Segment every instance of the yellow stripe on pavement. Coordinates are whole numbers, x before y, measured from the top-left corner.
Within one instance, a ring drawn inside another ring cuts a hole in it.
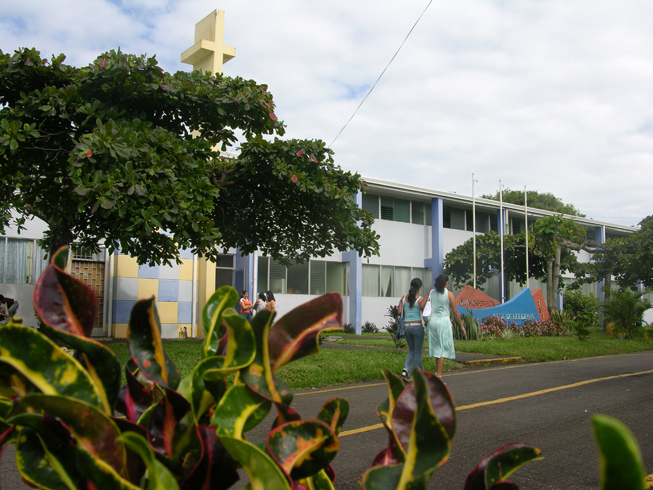
[[[578,387],[599,382],[653,373],[653,370],[610,376],[592,379],[570,384],[510,397],[456,407],[456,412],[482,407],[489,406],[532,397]],[[346,431],[342,431],[338,437],[344,437],[360,433],[366,432],[383,428],[383,424],[378,424]]]

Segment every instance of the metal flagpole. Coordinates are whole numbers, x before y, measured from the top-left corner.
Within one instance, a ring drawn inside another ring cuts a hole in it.
[[[525,209],[525,235],[526,255],[525,253],[526,259],[526,284],[527,288],[530,288],[529,281],[529,240],[528,217],[528,212],[527,193],[527,189],[524,185]]]
[[[474,177],[474,173],[472,173],[472,186],[473,208],[473,212],[472,210],[473,216],[473,286],[476,290],[476,225],[475,202],[475,183],[476,181]]]
[[[504,272],[504,250],[503,237],[505,229],[504,224],[503,210],[502,197],[502,183],[500,179],[499,181],[500,210],[500,217],[499,222],[501,254],[501,268],[500,272],[501,292],[501,303],[505,303],[505,295]]]

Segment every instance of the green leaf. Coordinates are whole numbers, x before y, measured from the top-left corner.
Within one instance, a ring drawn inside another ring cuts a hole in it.
[[[266,417],[270,410],[271,405],[270,401],[258,395],[245,385],[240,384],[231,387],[225,394],[217,406],[211,419],[211,425],[214,426],[219,437],[225,436],[242,439],[244,432],[250,430],[261,422]]]
[[[83,402],[61,396],[53,396],[34,394],[25,396],[20,400],[19,405],[25,408],[32,408],[45,411],[49,415],[56,417],[64,423],[77,442],[77,446],[87,452],[94,459],[98,459],[105,463],[119,473],[124,470],[126,459],[126,452],[124,446],[116,441],[121,432],[111,418],[95,408]]]
[[[404,464],[397,464],[399,465],[383,466],[374,467],[367,470],[362,477],[362,488],[365,490],[396,490],[407,487],[398,487]],[[416,485],[409,488],[414,489],[426,488]]]
[[[254,334],[250,324],[232,309],[226,309],[223,315],[223,321],[227,328],[227,342],[225,355],[208,357],[202,360],[195,368],[192,375],[192,383],[191,400],[195,421],[199,424],[199,419],[211,405],[218,401],[226,388],[223,380],[227,375],[245,368],[255,359],[256,347]]]
[[[307,420],[309,421],[295,421],[284,424],[271,431],[267,438],[266,443],[267,450],[280,467],[295,480],[309,477],[326,468],[336,455],[339,448],[339,440],[328,425],[323,422]]]
[[[519,443],[513,443],[500,448],[484,458],[470,473],[465,482],[464,490],[488,490],[491,486],[502,482],[515,471],[524,464],[530,461],[540,459],[541,452],[538,448]]]
[[[400,377],[394,373],[388,370],[384,370],[384,376],[388,385],[389,393],[389,398],[377,406],[377,413],[385,426],[389,429],[391,429],[391,415],[396,404],[396,400],[400,397],[406,387]]]
[[[305,488],[313,490],[335,490],[333,483],[327,474],[326,470],[321,470],[321,471],[312,476],[305,479],[301,479],[298,483],[304,486]]]
[[[143,436],[132,432],[122,433],[120,439],[124,445],[133,451],[140,455],[147,468],[147,486],[144,487],[145,490],[178,490],[179,486],[175,478],[165,465],[158,461],[154,452]]]
[[[340,398],[335,398],[326,402],[321,409],[317,417],[317,419],[327,424],[336,435],[340,433],[349,412],[349,403],[346,399]]]
[[[318,297],[293,309],[276,322],[270,332],[268,342],[270,363],[274,372],[279,368],[287,363],[310,354],[314,354],[319,351],[318,337],[321,332],[342,330],[342,297],[337,293],[330,293]]]
[[[248,365],[246,369],[240,372],[240,376],[241,380],[262,397],[266,398],[279,405],[290,405],[292,398],[292,394],[286,384],[275,376],[271,367],[268,346],[268,338],[270,330],[270,323],[272,319],[272,315],[266,311],[262,311],[253,318],[252,325],[256,341],[256,355],[254,361]],[[281,422],[288,422],[284,418]]]
[[[98,306],[98,300],[93,290],[75,278],[65,272],[68,261],[68,250],[66,246],[56,252],[51,261],[39,278],[35,286],[34,295],[34,307],[36,313],[42,321],[57,330],[80,336],[90,337],[97,316]]]
[[[128,334],[129,348],[132,359],[136,362],[141,373],[150,380],[175,390],[179,384],[181,377],[178,369],[172,360],[165,351],[162,344],[160,322],[153,298],[139,301],[133,307],[130,318]]]
[[[619,490],[623,489],[636,490],[642,490],[646,488],[645,480],[646,476],[640,450],[635,438],[629,429],[621,422],[613,418],[603,415],[592,415],[592,423],[599,450],[601,473],[600,490]]]
[[[220,439],[225,448],[236,461],[242,465],[249,478],[250,484],[249,486],[250,490],[267,490],[271,489],[280,490],[290,490],[291,488],[287,478],[277,464],[266,453],[256,446],[247,441],[223,435]]]
[[[98,388],[102,396],[104,402],[106,399],[105,410],[106,413],[111,413],[112,409],[116,402],[120,391],[121,373],[121,368],[120,363],[113,352],[105,345],[97,341],[51,328],[50,326],[42,323],[42,328],[54,337],[55,337],[66,343],[76,351],[78,356],[82,358],[84,366]]]
[[[0,327],[0,362],[8,364],[14,368],[43,393],[49,395],[60,395],[74,398],[86,403],[93,407],[102,410],[106,408],[103,402],[101,391],[83,367],[71,356],[62,350],[38,331],[18,325],[6,325]]]
[[[69,451],[61,451],[67,449],[63,445],[49,447],[34,429],[24,428],[20,430],[16,445],[16,467],[23,478],[36,487],[48,490],[77,490],[79,477],[74,468],[67,467],[74,459],[74,453],[72,457]]]
[[[450,451],[455,420],[452,401],[447,397],[448,391],[442,382],[434,375],[425,373],[418,369],[413,371],[413,384],[407,388],[398,400],[392,415],[392,425],[398,439],[401,443],[406,456],[399,485],[402,489],[412,480],[428,480],[436,468],[447,461]],[[410,429],[407,428],[410,420]]]
[[[216,353],[218,349],[219,339],[219,330],[222,314],[225,309],[230,307],[234,307],[238,301],[238,294],[235,289],[229,286],[223,286],[216,290],[207,302],[202,311],[202,321],[206,339],[202,351],[203,357],[208,357]]]

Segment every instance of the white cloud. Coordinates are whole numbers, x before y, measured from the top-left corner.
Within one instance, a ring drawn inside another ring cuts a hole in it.
[[[552,192],[593,218],[630,225],[653,213],[653,91],[653,34],[650,28],[653,4],[642,1],[497,1],[463,0],[456,2],[433,2],[360,110],[335,142],[336,160],[343,168],[370,176],[470,195],[472,171],[477,176],[477,194],[495,193],[501,178],[506,187]],[[428,2],[371,1],[223,0],[217,4],[204,0],[61,1],[30,0],[5,6],[0,16],[0,49],[8,52],[19,46],[35,46],[44,54],[64,52],[71,64],[86,65],[103,51],[120,47],[126,52],[155,54],[164,70],[191,69],[179,62],[180,54],[193,44],[194,24],[217,7],[226,11],[225,43],[236,47],[237,55],[223,71],[268,84],[277,104],[277,113],[288,125],[287,137],[318,138],[331,143],[391,59]]]

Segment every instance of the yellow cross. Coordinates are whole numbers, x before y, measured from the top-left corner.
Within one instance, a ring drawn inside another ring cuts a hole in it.
[[[224,44],[224,28],[225,12],[220,10],[215,10],[195,25],[195,44],[181,54],[181,62],[193,65],[193,70],[200,70],[204,72],[209,72],[214,75],[222,73],[222,65],[237,55],[235,48]]]

